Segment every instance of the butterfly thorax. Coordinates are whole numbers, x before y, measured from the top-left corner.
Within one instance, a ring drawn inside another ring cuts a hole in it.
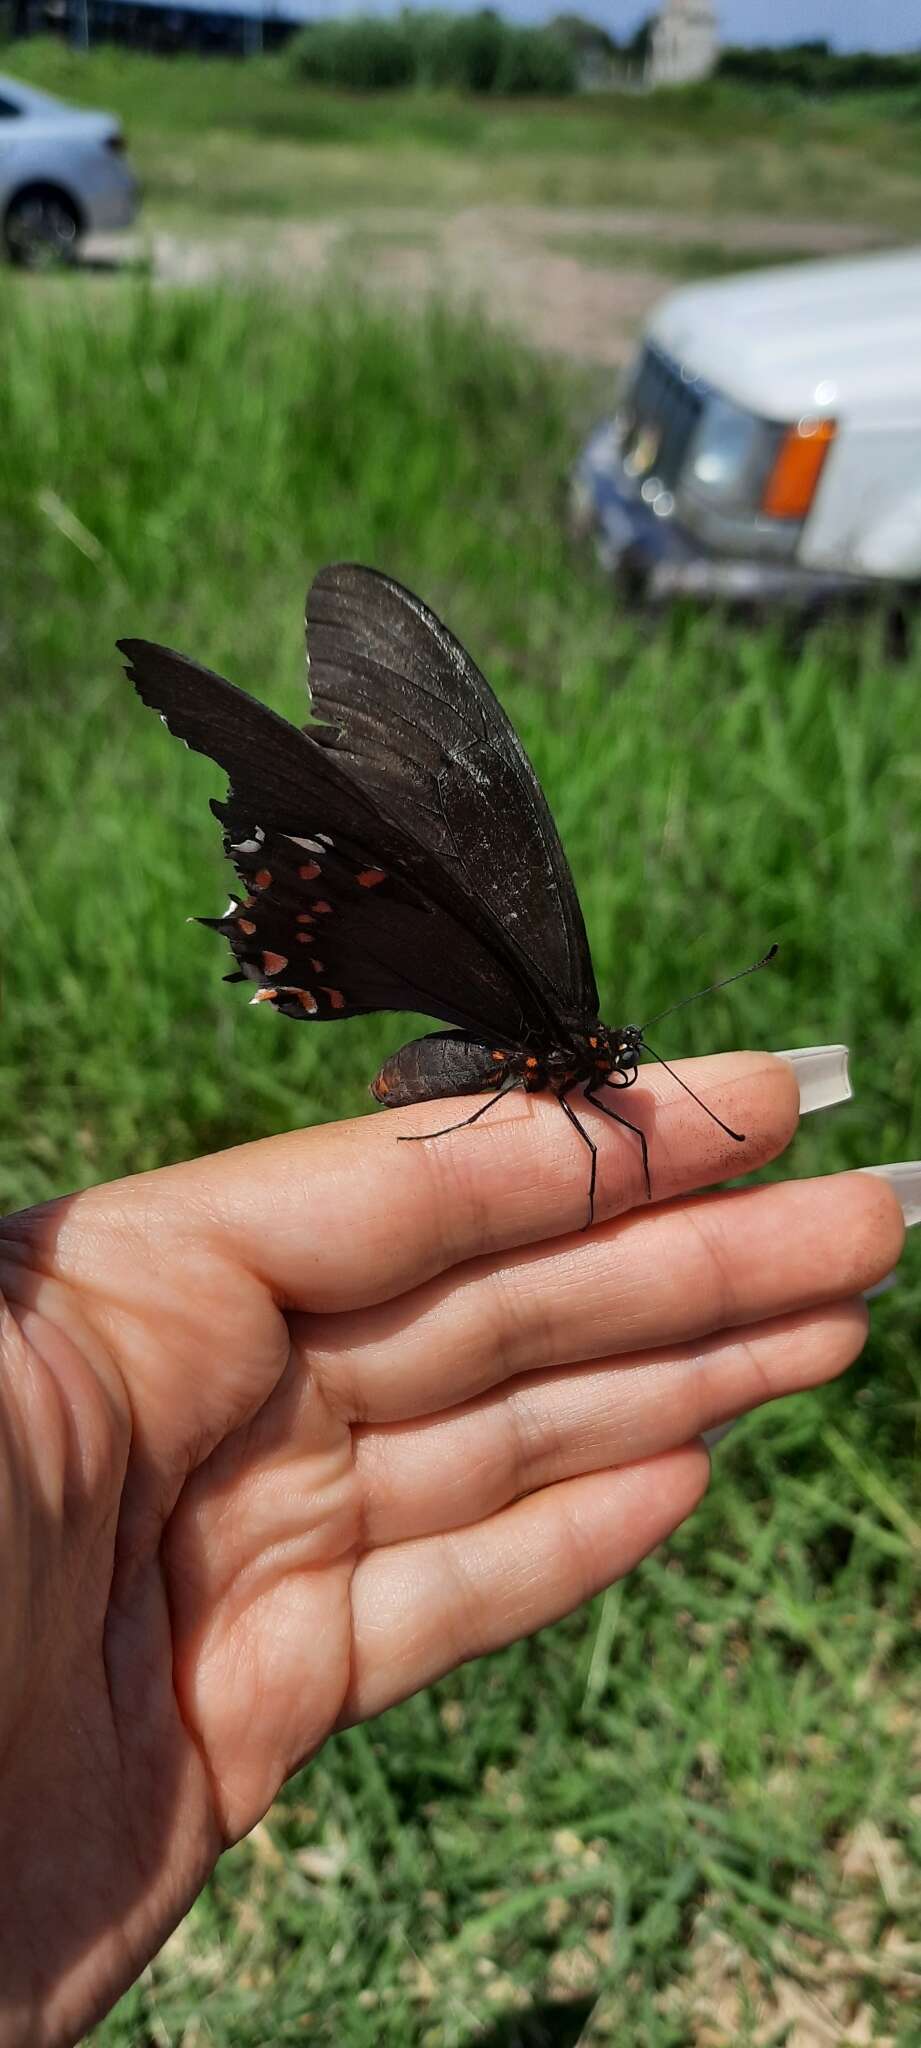
[[[566,1042],[543,1051],[518,1055],[518,1062],[522,1067],[521,1079],[528,1090],[549,1088],[558,1094],[578,1085],[601,1085],[614,1075],[635,1076],[642,1047],[642,1035],[637,1027],[610,1028],[597,1020],[587,1031],[578,1027],[568,1031]]]

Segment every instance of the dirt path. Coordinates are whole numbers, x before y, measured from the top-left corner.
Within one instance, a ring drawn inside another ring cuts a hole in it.
[[[463,209],[453,213],[369,209],[320,221],[239,221],[212,235],[154,227],[145,245],[155,278],[164,284],[192,286],[221,281],[242,284],[268,278],[293,290],[314,290],[335,276],[406,303],[436,292],[461,303],[482,305],[492,317],[520,333],[535,346],[585,363],[616,366],[623,362],[647,310],[672,283],[667,251],[699,248],[704,269],[708,250],[744,256],[763,249],[784,256],[851,252],[890,241],[884,230],[841,223],[778,220],[739,215],[720,219],[635,210],[506,206]],[[88,249],[91,260],[124,264],[124,244],[98,241]]]

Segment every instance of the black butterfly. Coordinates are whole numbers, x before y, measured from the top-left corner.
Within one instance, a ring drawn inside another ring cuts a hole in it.
[[[580,906],[549,808],[513,727],[469,655],[422,602],[395,582],[364,567],[338,564],[318,574],[306,604],[310,693],[318,724],[301,731],[223,679],[176,652],[139,639],[118,642],[138,693],[173,733],[220,765],[231,779],[227,801],[211,803],[244,890],[220,919],[201,919],[227,937],[240,970],[226,978],[258,983],[254,998],[298,1020],[328,1020],[381,1010],[416,1010],[454,1027],[409,1043],[387,1060],[370,1088],[377,1102],[392,1107],[453,1094],[490,1093],[469,1124],[512,1088],[551,1089],[590,1152],[589,1222],[593,1213],[597,1149],[567,1099],[574,1090],[638,1136],[650,1193],[646,1136],[599,1097],[600,1087],[631,1087],[645,1043],[641,1027],[609,1028],[600,1022],[598,995]]]

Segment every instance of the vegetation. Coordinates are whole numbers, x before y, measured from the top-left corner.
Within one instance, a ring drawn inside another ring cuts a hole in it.
[[[355,15],[307,24],[290,46],[289,57],[295,76],[309,82],[360,92],[383,91],[412,85],[475,94],[564,96],[576,89],[576,63],[568,40],[552,29],[518,28],[489,8],[466,14],[402,11],[393,17]]]
[[[788,88],[811,94],[858,94],[862,92],[921,93],[921,53],[885,53],[865,50],[843,53],[834,52],[826,41],[820,39],[787,45],[753,46],[727,46],[720,52],[718,75],[741,84]]]
[[[125,684],[112,644],[119,633],[147,634],[193,652],[297,717],[302,713],[301,591],[319,562],[350,554],[389,567],[442,609],[479,658],[520,726],[549,790],[583,895],[608,1016],[645,1015],[779,938],[775,969],[669,1021],[668,1051],[850,1039],[859,1094],[851,1110],[809,1120],[783,1170],[806,1174],[913,1155],[921,1128],[921,966],[915,937],[921,760],[915,738],[921,657],[890,668],[877,629],[825,629],[792,648],[781,635],[675,613],[655,629],[629,618],[560,531],[561,483],[596,394],[503,341],[436,311],[416,326],[345,304],[312,311],[265,300],[129,290],[100,297],[12,279],[0,307],[0,557],[2,561],[0,824],[4,895],[1,1198],[12,1204],[306,1120],[368,1109],[365,1083],[402,1020],[288,1029],[223,985],[219,945],[184,919],[222,902],[225,879],[207,803],[215,772],[168,741]],[[918,1387],[916,1254],[910,1245],[898,1289],[875,1306],[869,1353],[844,1384],[753,1419],[719,1448],[713,1492],[690,1526],[619,1590],[534,1641],[459,1674],[368,1728],[337,1738],[231,1856],[158,1961],[93,2038],[98,2048],[256,2048],[310,2038],[336,2048],[616,2042],[682,2048],[692,2039],[780,2040],[791,2013],[833,2015],[847,2037],[917,2044],[919,1812],[911,1767],[921,1701],[912,1631],[919,1539],[913,1477]]]
[[[310,86],[292,75],[288,56],[247,60],[160,59],[108,47],[83,55],[56,41],[37,39],[8,48],[3,65],[25,79],[84,104],[113,107],[121,114],[145,190],[145,217],[153,225],[231,226],[243,216],[325,217],[360,208],[425,208],[435,214],[469,205],[528,204],[653,208],[709,215],[714,225],[731,213],[869,223],[915,236],[921,203],[921,143],[913,95],[839,96],[820,103],[718,81],[649,95],[592,93],[553,102],[417,90],[356,96]]]

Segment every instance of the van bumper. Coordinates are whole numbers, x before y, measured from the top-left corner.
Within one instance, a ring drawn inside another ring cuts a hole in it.
[[[661,518],[644,502],[618,463],[611,423],[604,423],[590,438],[570,479],[568,522],[574,539],[592,542],[600,566],[633,593],[655,603],[685,596],[701,600],[804,606],[844,597],[856,597],[884,587],[873,578],[805,568],[794,561],[718,554],[707,551],[675,517]]]

